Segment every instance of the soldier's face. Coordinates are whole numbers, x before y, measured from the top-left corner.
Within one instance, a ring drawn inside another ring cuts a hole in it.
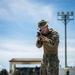
[[[41,33],[46,34],[47,34],[48,26],[44,26],[40,28],[41,32]]]

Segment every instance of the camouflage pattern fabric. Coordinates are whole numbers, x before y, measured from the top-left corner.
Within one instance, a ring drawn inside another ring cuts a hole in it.
[[[41,36],[43,37],[42,40],[38,40],[36,41],[36,45],[39,49],[40,48],[43,46],[44,52],[44,54],[49,54],[47,55],[52,54],[58,54],[58,50],[59,42],[59,36],[58,32],[54,31],[55,30],[50,29],[48,33],[48,34]]]
[[[59,75],[59,62],[57,54],[52,54],[50,55],[43,55],[43,59],[41,63],[40,74],[41,75]]]

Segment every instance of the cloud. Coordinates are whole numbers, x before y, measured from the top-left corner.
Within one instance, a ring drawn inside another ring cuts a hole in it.
[[[30,40],[25,41],[27,40],[21,40],[9,39],[2,39],[4,38],[0,39],[1,43],[0,44],[0,48],[3,49],[7,50],[8,52],[8,50],[11,51],[18,51],[16,50],[21,51],[26,51],[26,52],[31,50],[32,51],[38,51],[38,49],[35,44],[37,42],[34,43],[30,41]],[[31,44],[33,43],[33,45]]]
[[[0,72],[3,68],[2,65],[0,65]]]
[[[36,47],[35,43],[31,42],[31,43],[29,43],[31,41],[29,40],[29,42],[28,42],[28,40],[27,41],[26,40],[25,41],[22,41],[22,40],[20,41],[20,40],[13,40],[13,39],[11,39],[9,40],[9,39],[0,39],[5,41],[1,41],[1,43],[0,43],[0,51],[3,51],[2,54],[6,52],[6,53],[9,53],[9,54],[16,56],[16,57],[19,56],[19,54],[23,54],[23,55],[27,56],[27,57],[36,56],[37,58],[38,56],[42,56],[43,53],[43,49],[39,49]],[[58,49],[59,57],[61,57],[61,58],[64,57],[64,54],[65,54],[64,42],[63,41],[61,41],[60,45],[59,45],[59,50]],[[74,46],[71,46],[69,45],[69,47],[67,47],[67,51],[69,56],[70,55],[70,57],[73,57],[74,55],[75,50],[74,50]],[[74,40],[72,44],[75,44]],[[71,43],[69,40],[68,43]],[[71,40],[73,40],[72,38]],[[19,53],[17,54],[17,53]],[[28,55],[30,55],[28,56]],[[10,55],[9,55],[10,56]]]
[[[75,45],[75,39],[68,39],[67,42],[68,46],[67,44],[67,62],[68,66],[75,66],[74,62],[75,63],[74,57],[75,59],[75,48],[74,43]],[[60,40],[59,48],[58,52],[60,63],[63,67],[65,63],[65,47],[64,40]]]
[[[14,1],[10,0],[12,1],[8,0],[3,0],[2,3],[3,6],[5,3],[5,6],[0,8],[0,12],[1,10],[0,14],[1,18],[0,16],[1,19],[5,19],[8,20],[6,19],[11,20],[12,19],[13,20],[18,19],[19,21],[20,17],[22,19],[23,18],[24,20],[27,16],[27,18],[30,17],[31,19],[31,17],[36,20],[37,19],[43,18],[50,19],[52,17],[52,13],[53,9],[52,10],[53,6],[51,5],[47,5],[45,6],[41,4],[37,3],[35,3],[35,4],[31,2],[28,0],[15,0],[17,1],[13,0]],[[7,7],[6,8],[6,6],[7,6]]]
[[[12,37],[15,37],[17,33],[18,34],[21,33],[20,35],[24,36],[23,32],[24,33],[24,31],[27,31],[26,33],[28,32],[28,30],[32,30],[32,29],[30,29],[32,27],[34,29],[33,27],[37,26],[38,21],[42,19],[48,20],[54,23],[53,21],[55,20],[53,20],[53,16],[55,16],[53,15],[54,7],[53,5],[49,5],[49,4],[48,5],[44,5],[40,3],[32,2],[30,0],[3,0],[1,1],[1,7],[0,7],[0,20],[1,20],[1,22],[3,22],[3,24],[1,23],[2,26],[4,24],[4,26],[7,26],[12,28],[8,28],[8,30],[7,31],[9,31],[10,33],[8,33],[8,36],[10,34],[10,36],[15,35],[15,36]],[[5,25],[4,23],[6,23]],[[11,30],[9,31],[9,29]],[[20,31],[22,31],[22,33]],[[14,31],[15,33],[13,33]],[[4,28],[7,29],[7,28]],[[20,29],[18,30],[18,29]],[[33,31],[33,32],[35,32]],[[11,35],[11,34],[13,34]],[[36,28],[37,29],[37,28]]]
[[[52,27],[56,28],[57,31],[58,29],[59,28],[60,31],[62,28],[62,26],[58,25],[57,22],[55,15],[54,11],[55,13],[55,9],[56,7],[54,5],[50,4],[45,5],[41,3],[32,2],[29,0],[15,0],[17,1],[13,0],[3,0],[1,5],[5,5],[4,6],[0,8],[0,12],[1,10],[0,15],[0,19],[5,21],[12,22],[12,24],[10,25],[14,26],[14,25],[19,27],[21,29],[25,30],[25,26],[26,24],[27,26],[26,27],[28,27],[29,29],[30,25],[33,26],[37,25],[38,21],[42,19],[44,19],[50,21],[49,25],[50,23],[50,27]],[[61,28],[58,27],[57,29],[57,26],[61,26],[59,27]]]
[[[24,41],[21,40],[20,42],[19,40],[13,40],[13,39],[11,39],[9,40],[9,39],[1,39],[1,43],[0,43],[0,52],[2,54],[2,57],[3,55],[7,55],[9,58],[11,54],[12,56],[16,56],[16,57],[20,55],[21,55],[20,57],[22,56],[22,57],[24,56],[24,57],[31,57],[31,56],[35,56],[35,57],[41,56],[42,55],[42,49],[38,49],[35,44],[32,43],[28,43],[28,40],[26,41],[26,40]],[[2,40],[4,40],[3,42]],[[23,54],[21,55],[21,54]],[[30,41],[30,40],[29,41]],[[23,55],[23,56],[22,55]]]

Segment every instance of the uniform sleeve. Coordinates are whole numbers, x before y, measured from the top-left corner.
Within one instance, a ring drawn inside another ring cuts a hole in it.
[[[51,45],[56,45],[54,44],[59,43],[59,36],[58,32],[54,31],[53,30],[53,34],[52,39],[49,40]]]
[[[59,43],[59,36],[58,32],[54,31],[52,33],[52,38],[50,40],[49,38],[45,38],[44,42],[48,43],[52,46],[53,46],[57,43]]]
[[[36,42],[36,46],[39,48],[41,48],[43,43],[42,41],[37,40]]]

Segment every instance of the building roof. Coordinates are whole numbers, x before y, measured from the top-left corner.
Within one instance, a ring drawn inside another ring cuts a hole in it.
[[[41,62],[41,58],[14,58],[8,61],[11,63],[16,64],[40,64]]]

